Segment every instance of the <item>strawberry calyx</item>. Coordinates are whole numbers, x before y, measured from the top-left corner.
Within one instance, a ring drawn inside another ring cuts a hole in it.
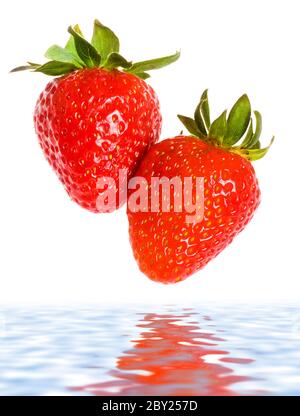
[[[274,140],[274,136],[267,147],[261,148],[260,137],[262,129],[262,119],[261,115],[258,111],[254,111],[255,124],[253,119],[249,97],[245,94],[240,97],[234,105],[227,116],[227,109],[221,115],[211,123],[210,118],[210,112],[207,89],[203,93],[194,113],[194,118],[187,117],[182,115],[177,116],[191,134],[207,142],[237,154],[251,161],[258,160],[265,156]]]
[[[14,68],[11,72],[16,72],[26,70],[30,70],[34,72],[40,72],[47,75],[54,76],[58,76],[67,74],[73,71],[85,68],[104,68],[108,70],[112,70],[118,68],[127,73],[131,73],[140,78],[145,79],[150,77],[148,71],[161,68],[175,62],[180,56],[180,52],[176,52],[175,54],[159,58],[134,63],[125,59],[119,52],[120,47],[120,43],[118,38],[112,30],[95,19],[93,35],[90,43],[84,37],[78,25],[70,26],[68,30],[70,37],[65,47],[53,45],[46,51],[45,56],[49,61],[42,65],[30,62],[25,65]]]

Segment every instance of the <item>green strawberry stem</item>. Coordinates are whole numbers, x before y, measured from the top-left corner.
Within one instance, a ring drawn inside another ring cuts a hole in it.
[[[14,68],[11,72],[30,70],[34,72],[41,72],[47,75],[56,76],[64,75],[76,70],[84,68],[103,68],[110,70],[117,68],[141,78],[146,79],[150,77],[148,71],[161,68],[175,62],[180,56],[180,52],[176,52],[175,54],[159,58],[133,63],[125,59],[119,52],[120,46],[119,39],[112,30],[102,24],[95,19],[93,35],[90,43],[84,37],[78,25],[67,28],[71,36],[64,48],[57,45],[53,45],[46,51],[45,56],[49,61],[42,65],[29,62],[25,65]]]
[[[268,151],[274,140],[274,136],[269,144],[266,148],[261,148],[260,139],[262,128],[262,117],[258,111],[254,111],[255,121],[255,129],[253,132],[253,121],[251,113],[251,107],[249,99],[246,94],[240,97],[234,105],[228,115],[226,110],[215,120],[211,124],[210,119],[210,112],[207,91],[206,89],[202,95],[200,101],[195,110],[194,118],[179,115],[177,116],[191,134],[207,142],[237,154],[251,161],[261,159]]]

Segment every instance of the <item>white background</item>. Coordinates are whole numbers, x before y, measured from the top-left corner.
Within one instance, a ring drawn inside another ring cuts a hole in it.
[[[0,285],[0,301],[20,303],[85,302],[113,302],[117,304],[128,301],[202,302],[210,300],[261,301],[284,300],[300,300],[299,245],[299,190],[300,46],[299,1],[279,1],[203,0],[101,1],[10,1],[1,3],[1,71],[0,78],[1,150],[0,157],[1,199],[0,234],[1,238]],[[140,60],[170,54],[181,48],[182,54],[180,62],[152,74],[150,81],[160,98],[164,122],[162,138],[171,137],[179,133],[181,126],[176,117],[177,113],[192,114],[201,92],[208,86],[213,115],[217,116],[225,107],[229,107],[242,93],[247,92],[254,107],[262,112],[264,124],[263,137],[266,144],[274,133],[277,139],[268,155],[255,165],[262,192],[262,203],[253,220],[228,248],[203,270],[180,284],[165,286],[152,282],[139,272],[129,246],[125,208],[109,215],[89,213],[70,201],[59,181],[44,159],[33,129],[32,115],[36,99],[48,80],[45,75],[25,73],[10,75],[8,70],[29,60],[38,62],[47,48],[54,43],[64,44],[68,36],[66,30],[69,24],[79,23],[86,34],[91,35],[93,20],[97,18],[115,30],[121,40],[121,50],[128,59]]]

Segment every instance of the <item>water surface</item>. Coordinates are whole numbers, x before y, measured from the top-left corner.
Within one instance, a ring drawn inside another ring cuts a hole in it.
[[[197,305],[186,307],[169,305],[159,306],[126,306],[116,307],[91,307],[20,308],[0,307],[0,395],[7,395],[300,395],[300,306],[209,306]]]

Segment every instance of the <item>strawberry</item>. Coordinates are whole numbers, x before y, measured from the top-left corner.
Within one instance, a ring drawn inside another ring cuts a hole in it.
[[[144,80],[150,76],[146,71],[163,67],[177,60],[180,53],[157,59],[134,63],[128,61],[119,54],[119,40],[110,29],[95,20],[93,37],[91,43],[85,40],[78,26],[68,28],[71,36],[65,48],[55,45],[49,48],[45,55],[50,61],[42,65],[32,63],[16,68],[12,71],[30,70],[58,77],[49,82],[37,101],[34,114],[34,123],[39,142],[48,161],[55,171],[72,199],[81,206],[93,212],[103,212],[112,211],[124,202],[124,198],[119,198],[120,189],[125,183],[119,183],[119,170],[124,170],[131,177],[148,148],[158,140],[162,123],[158,99],[153,89]],[[98,204],[100,196],[113,188],[115,198],[107,200],[103,204]],[[111,180],[100,186],[98,181],[103,177]]]
[[[146,205],[142,207],[141,200],[134,195],[137,191],[132,182],[127,206],[130,239],[134,255],[141,271],[154,281],[165,283],[173,283],[181,281],[201,269],[211,260],[219,254],[247,224],[251,219],[260,202],[260,189],[251,161],[262,158],[267,152],[270,146],[262,149],[259,140],[261,129],[261,117],[259,112],[254,112],[256,121],[254,132],[249,99],[245,94],[237,101],[227,117],[225,111],[211,124],[207,94],[205,90],[195,112],[194,119],[182,116],[178,116],[193,136],[180,136],[162,141],[152,146],[140,165],[136,173],[136,178],[142,178],[148,184]],[[169,212],[163,208],[163,193],[155,213],[151,210],[151,198],[157,197],[158,188],[153,191],[153,178],[180,178],[183,184],[185,178],[192,178],[194,185],[191,190],[184,187],[180,201],[179,209],[175,209],[175,187],[170,185],[170,199]],[[197,198],[195,182],[196,178],[203,178],[202,200]],[[194,205],[199,215],[190,220],[190,208]],[[183,204],[190,194],[191,206]],[[134,207],[132,199],[137,202]]]

